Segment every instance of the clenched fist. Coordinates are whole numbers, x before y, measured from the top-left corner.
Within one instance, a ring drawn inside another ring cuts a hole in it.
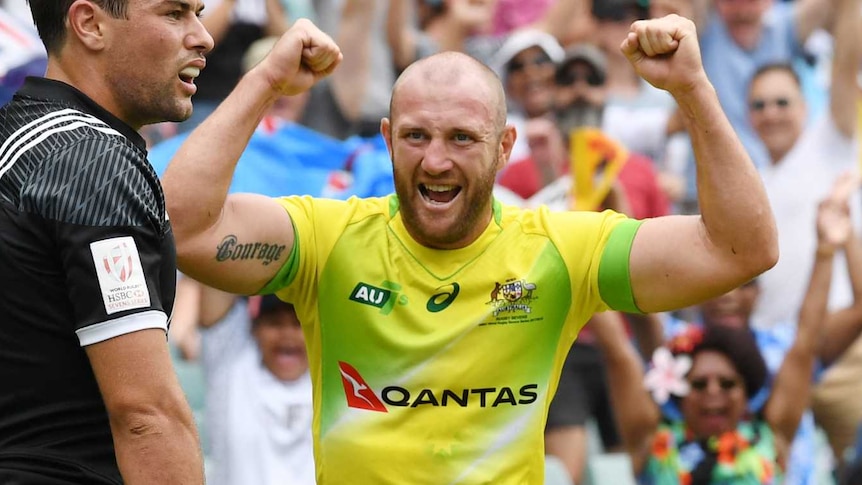
[[[656,87],[675,94],[692,89],[701,83],[708,82],[703,67],[694,23],[686,18],[673,14],[661,18],[633,22],[627,36],[620,46],[621,50],[641,77]]]
[[[343,58],[340,49],[331,38],[320,30],[308,19],[298,19],[288,31],[284,33],[264,60],[253,69],[263,74],[276,93],[282,95],[294,95],[305,91],[312,87],[316,82],[332,73]]]

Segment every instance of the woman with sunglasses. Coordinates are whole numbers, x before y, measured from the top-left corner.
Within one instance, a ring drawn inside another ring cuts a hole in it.
[[[625,337],[624,330],[615,314],[608,313],[595,316],[591,325],[607,361],[612,401],[623,441],[640,483],[649,485],[764,484],[781,484],[789,449],[802,415],[808,407],[814,369],[820,352],[823,330],[831,329],[827,307],[834,252],[858,242],[852,235],[847,198],[859,185],[856,177],[846,177],[839,180],[829,198],[820,204],[817,221],[818,247],[807,293],[799,316],[796,336],[778,371],[771,376],[749,328],[724,325],[692,326],[679,333],[654,354],[650,370],[644,375],[640,357]],[[753,406],[753,400],[765,399],[763,406]]]

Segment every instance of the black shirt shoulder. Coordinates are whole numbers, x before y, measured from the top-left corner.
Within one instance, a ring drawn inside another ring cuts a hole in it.
[[[166,219],[162,190],[156,174],[146,158],[146,147],[138,133],[71,86],[45,79],[30,78],[10,103],[0,109],[0,199],[22,210],[59,222],[92,226],[153,224],[160,229]]]
[[[79,137],[53,145],[50,152],[34,161],[35,166],[23,182],[21,194],[21,207],[23,211],[36,213],[47,219],[79,225],[96,226],[135,226],[151,224],[159,228],[165,219],[163,197],[157,177],[144,154],[123,137],[100,133],[83,134]]]

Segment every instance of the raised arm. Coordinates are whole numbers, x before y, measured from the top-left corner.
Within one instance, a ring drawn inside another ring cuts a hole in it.
[[[664,328],[661,315],[653,313],[645,314],[626,314],[635,343],[640,354],[643,358],[648,359],[652,356],[653,352],[664,343]]]
[[[702,31],[706,26],[707,19],[713,6],[711,0],[652,0],[649,2],[650,16],[654,18],[661,17],[673,13],[687,18],[693,21],[698,31]]]
[[[280,36],[286,32],[289,26],[287,14],[282,4],[281,0],[266,0],[267,22],[265,26],[265,32],[267,36]]]
[[[812,383],[812,376],[823,328],[823,323],[826,319],[834,252],[845,246],[853,230],[849,214],[848,198],[859,185],[854,176],[846,176],[838,180],[829,197],[819,205],[817,220],[818,243],[808,289],[802,303],[797,324],[797,333],[792,346],[786,355],[778,372],[769,399],[764,410],[764,417],[774,431],[788,443],[792,441],[803,413],[808,406]]]
[[[349,121],[357,121],[361,117],[363,104],[366,98],[369,83],[371,62],[373,33],[370,27],[374,22],[375,12],[378,7],[377,0],[343,0],[337,36],[337,44],[344,47],[344,61],[337,72],[333,74],[330,80],[333,95],[337,102],[342,115]]]
[[[594,30],[595,26],[591,14],[592,0],[557,0],[548,7],[544,14],[532,27],[545,31],[557,38],[563,45],[580,42],[587,41]]]
[[[589,324],[594,333],[607,365],[609,389],[614,414],[625,449],[630,454],[635,472],[639,473],[648,455],[650,441],[659,424],[660,412],[644,386],[644,370],[640,357],[626,335],[620,315],[615,312],[607,312],[594,315]]]
[[[207,8],[202,16],[201,21],[212,37],[217,46],[224,37],[230,25],[233,10],[237,0],[223,0],[212,8]]]
[[[177,245],[178,265],[182,272],[203,283],[232,293],[250,294],[259,290],[274,277],[290,255],[294,241],[292,224],[285,210],[274,199],[248,194],[227,195],[235,166],[252,133],[273,102],[281,96],[296,94],[310,88],[315,82],[331,73],[341,60],[341,54],[335,43],[308,20],[300,19],[282,36],[268,56],[241,79],[237,86],[213,114],[194,130],[172,159],[162,179],[162,183]]]
[[[200,302],[200,313],[199,326],[203,328],[210,328],[223,320],[234,306],[240,297],[205,285],[199,284],[201,293]]]
[[[830,102],[829,107],[832,118],[837,128],[845,137],[850,138],[855,136],[856,129],[859,92],[857,77],[862,59],[862,0],[833,0],[837,5],[837,13],[833,31],[834,45],[834,52],[831,69]]]
[[[416,28],[413,24],[411,12],[414,6],[413,0],[389,0],[386,27],[387,38],[395,67],[400,72],[416,59]]]
[[[760,177],[720,106],[717,96],[703,69],[694,25],[690,20],[674,15],[658,19],[635,22],[621,48],[640,75],[654,86],[664,89],[674,96],[692,141],[696,162],[700,216],[671,216],[646,220],[635,235],[630,256],[630,275],[635,301],[643,312],[656,312],[685,307],[731,290],[773,266],[778,256],[775,222]]]
[[[793,20],[795,24],[796,36],[800,44],[804,44],[812,33],[819,28],[823,28],[832,23],[833,18],[833,14],[837,13],[835,4],[845,0],[795,0],[793,8]],[[840,14],[833,19],[838,21]]]
[[[823,364],[830,364],[839,358],[862,334],[862,243],[855,230],[851,230],[844,248],[844,252],[853,294],[853,301],[850,307],[838,310],[828,315],[825,322],[820,342],[819,357]]]
[[[819,351],[819,358],[823,364],[828,365],[840,358],[843,354],[862,334],[862,243],[856,234],[852,234],[845,249],[845,255],[850,274],[853,296],[853,302],[850,307],[841,309],[827,316]]]
[[[176,293],[169,331],[169,340],[180,352],[183,359],[190,361],[196,361],[200,353],[200,340],[197,328],[200,316],[201,300],[200,284],[187,276],[178,275]]]

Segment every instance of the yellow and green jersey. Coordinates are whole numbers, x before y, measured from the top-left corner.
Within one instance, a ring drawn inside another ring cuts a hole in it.
[[[540,484],[543,480],[543,433],[548,406],[554,394],[563,362],[578,332],[593,313],[610,308],[635,311],[628,275],[629,250],[639,223],[616,213],[526,211],[494,203],[493,220],[481,236],[467,248],[434,251],[415,242],[404,228],[396,196],[342,201],[296,197],[279,199],[293,220],[296,236],[292,257],[263,292],[276,292],[283,299],[294,303],[305,332],[314,387],[314,437],[319,485],[442,484]]]

